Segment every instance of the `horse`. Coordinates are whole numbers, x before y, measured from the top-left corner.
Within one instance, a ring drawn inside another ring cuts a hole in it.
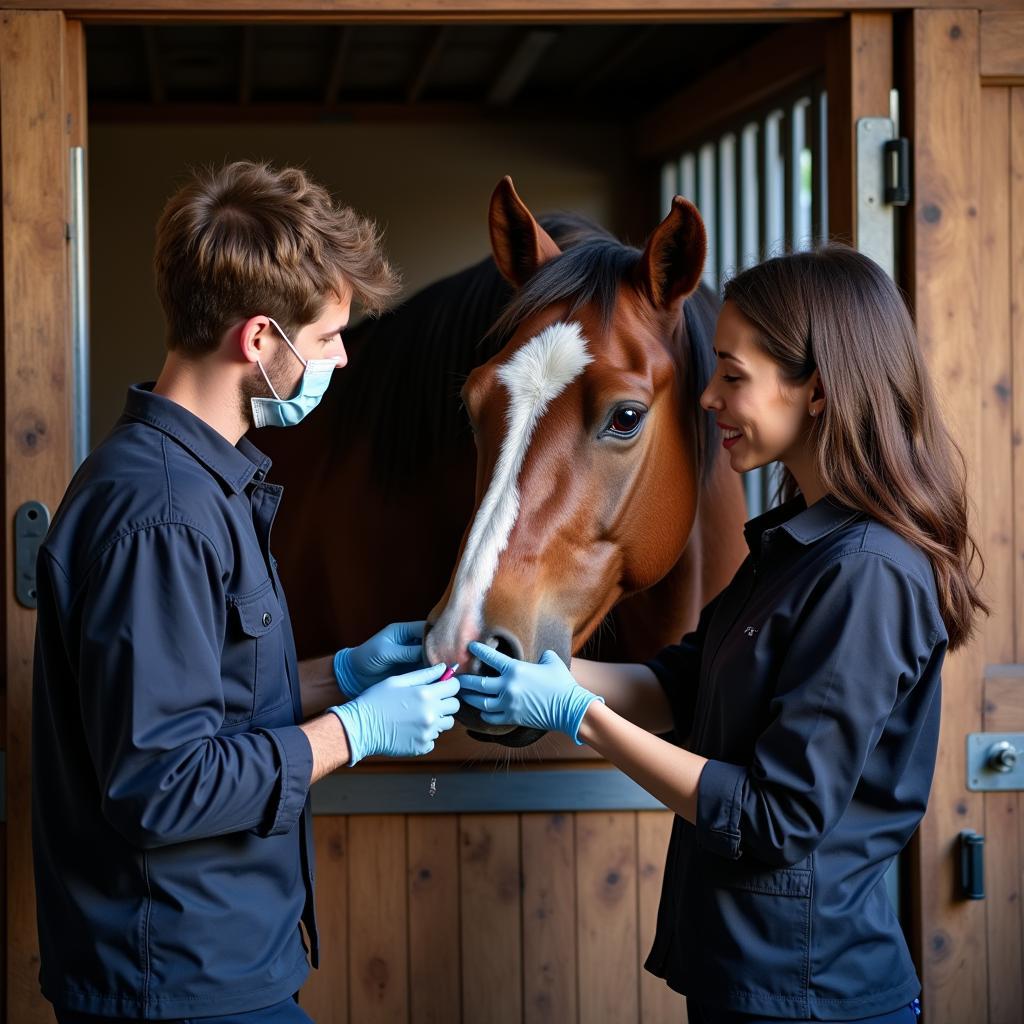
[[[301,658],[362,640],[386,621],[428,616],[428,658],[476,668],[464,645],[480,637],[519,657],[536,657],[544,647],[611,660],[642,660],[692,627],[701,606],[724,586],[743,557],[744,497],[739,477],[729,468],[714,422],[697,402],[713,368],[712,337],[718,302],[700,281],[706,244],[700,214],[680,197],[641,253],[581,218],[565,215],[535,220],[507,177],[495,189],[489,209],[493,257],[427,287],[397,309],[346,334],[350,366],[338,375],[316,412],[288,432],[259,431],[253,440],[274,459],[272,478],[286,487],[273,535]],[[487,725],[466,705],[457,716],[476,738],[518,747],[539,739],[538,731]]]

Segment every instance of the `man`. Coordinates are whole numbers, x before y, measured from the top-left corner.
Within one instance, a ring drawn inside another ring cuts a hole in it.
[[[61,1022],[197,1018],[223,1022],[310,1021],[294,998],[308,971],[304,924],[313,965],[318,964],[309,786],[323,775],[372,754],[407,756],[426,753],[458,708],[456,680],[437,682],[444,666],[422,669],[422,623],[395,624],[357,648],[297,667],[290,622],[268,537],[282,489],[267,482],[268,460],[243,436],[251,425],[294,424],[313,408],[346,355],[341,337],[354,296],[373,311],[396,289],[375,229],[296,170],[242,162],[197,175],[170,200],[158,224],[155,265],[159,296],[167,319],[168,356],[156,384],[130,388],[123,418],[75,474],[39,554],[33,733],[33,828],[42,988]],[[323,546],[331,543],[330,509],[323,509]]]

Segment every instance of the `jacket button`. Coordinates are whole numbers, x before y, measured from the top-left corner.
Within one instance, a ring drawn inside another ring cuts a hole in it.
[[[272,621],[272,616],[270,612],[266,612],[263,614],[262,621],[263,625],[266,627],[270,625]]]

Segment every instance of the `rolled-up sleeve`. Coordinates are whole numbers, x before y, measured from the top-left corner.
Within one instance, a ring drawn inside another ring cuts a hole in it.
[[[680,743],[684,742],[692,730],[701,661],[708,628],[721,595],[718,595],[703,608],[696,629],[685,635],[679,643],[664,648],[645,664],[654,672],[666,695],[672,712],[674,734]]]
[[[923,584],[913,573],[887,557],[873,552],[856,552],[834,561],[817,580],[793,632],[794,640],[782,659],[766,725],[757,740],[749,766],[709,760],[699,781],[696,832],[701,847],[733,860],[745,854],[772,866],[792,866],[815,850],[850,805],[868,757],[876,745],[893,708],[912,688],[931,659],[942,632],[936,610]]]
[[[220,562],[214,546],[202,532],[185,524],[165,523],[134,531],[116,541],[95,561],[75,600],[79,703],[86,741],[96,774],[103,813],[114,828],[137,847],[150,848],[249,830],[262,837],[287,832],[294,826],[304,805],[312,770],[312,752],[306,736],[296,727],[259,729],[218,736],[225,713],[221,666],[227,609]]]

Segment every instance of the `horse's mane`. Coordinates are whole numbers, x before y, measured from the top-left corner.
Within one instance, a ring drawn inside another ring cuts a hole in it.
[[[467,374],[500,350],[522,320],[557,302],[569,303],[569,315],[591,302],[608,323],[622,282],[633,273],[641,254],[586,218],[575,214],[559,213],[542,217],[540,223],[564,252],[543,265],[523,287],[514,293],[490,257],[424,288],[400,306],[377,319],[365,321],[344,335],[351,365],[325,396],[337,444],[347,444],[357,434],[368,439],[376,481],[382,484],[419,472],[438,455],[472,436],[458,396]],[[684,303],[684,314],[673,339],[687,373],[696,441],[695,455],[699,476],[705,477],[713,460],[715,441],[711,417],[701,411],[698,401],[713,369],[711,344],[718,302],[704,285]]]

